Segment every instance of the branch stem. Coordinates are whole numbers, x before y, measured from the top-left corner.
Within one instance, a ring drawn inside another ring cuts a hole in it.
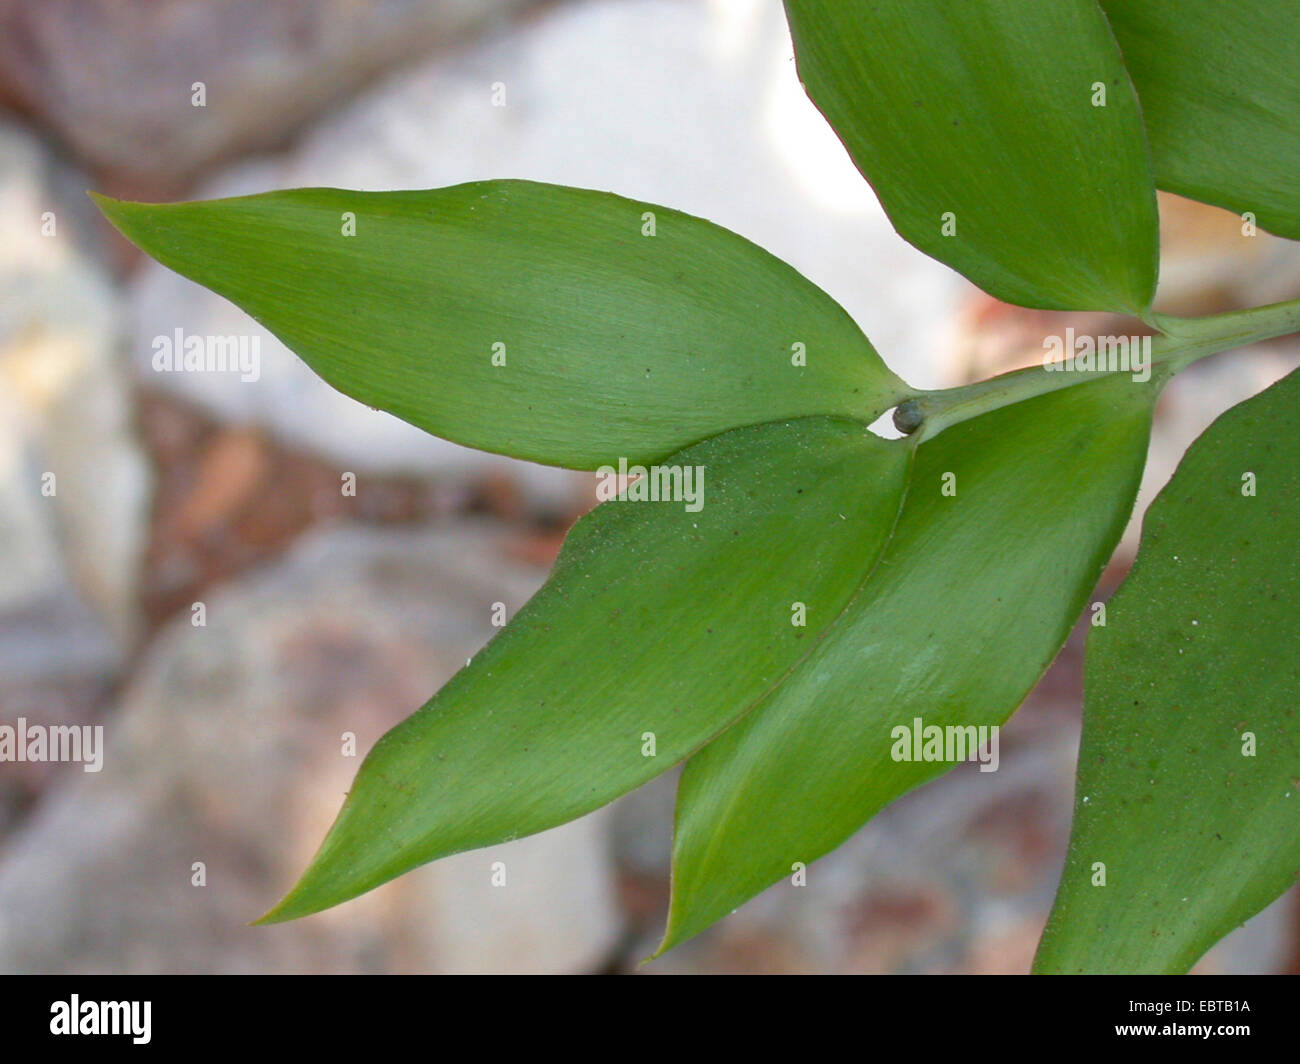
[[[1128,369],[1097,372],[1067,372],[1063,366],[1052,369],[1035,366],[960,387],[917,392],[899,404],[893,417],[898,430],[916,435],[917,443],[929,439],[950,426],[1013,403],[1106,376],[1129,375]],[[1154,314],[1150,320],[1161,332],[1152,342],[1152,375],[1162,382],[1201,358],[1276,337],[1300,331],[1300,299],[1199,318],[1184,318]]]

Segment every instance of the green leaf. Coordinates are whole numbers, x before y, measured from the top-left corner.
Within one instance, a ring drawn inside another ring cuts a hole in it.
[[[733,427],[811,415],[845,416],[871,422],[906,391],[842,308],[786,264],[733,233],[691,216],[597,192],[519,181],[488,181],[429,191],[380,192],[299,189],[225,200],[153,206],[96,198],[103,212],[126,236],[160,262],[231,300],[268,328],[337,390],[458,443],[544,463],[591,469],[621,458],[645,463]],[[355,236],[342,235],[348,212],[355,216]]]
[[[699,932],[761,890],[834,848],[891,800],[953,766],[944,762],[892,759],[895,726],[999,726],[1015,710],[1061,647],[1124,527],[1143,469],[1154,387],[1106,377],[1017,403],[950,427],[918,448],[908,493],[891,540],[863,589],[805,662],[760,705],[688,763],[678,791],[671,912],[661,951]],[[955,496],[941,492],[948,473],[955,474]]]
[[[1107,624],[1090,632],[1085,671],[1086,703],[1072,836],[1063,878],[1034,966],[1041,972],[1184,972],[1208,947],[1300,879],[1300,668],[1295,655],[1300,619],[1300,372],[1222,415],[1188,451],[1175,475],[1147,512],[1138,558],[1127,580],[1107,606]],[[1098,863],[1104,864],[1105,886],[1093,886]],[[1256,752],[1246,757],[1250,733]],[[1254,474],[1253,496],[1244,476]]]
[[[507,627],[425,706],[385,736],[365,759],[339,818],[304,877],[266,920],[285,920],[332,906],[434,858],[539,831],[586,813],[671,767],[713,737],[769,691],[807,653],[870,569],[897,515],[911,449],[899,441],[883,441],[854,422],[816,418],[735,430],[675,455],[670,465],[705,469],[703,506],[691,513],[681,502],[608,501],[582,520],[570,535],[550,580]],[[806,626],[793,624],[795,603],[803,604]],[[653,733],[654,756],[646,756],[647,733]]]
[[[785,0],[800,74],[807,90],[877,194],[899,233],[923,251],[951,266],[1000,299],[1032,307],[1143,312],[1153,298],[1158,264],[1158,224],[1153,180],[1136,96],[1108,25],[1094,0]],[[1105,106],[1093,106],[1099,84],[1105,88]],[[945,236],[945,219],[956,227]]]
[[[1253,213],[1260,227],[1293,239],[1300,239],[1300,49],[1300,4],[1267,0],[1101,0],[1139,94],[1152,153],[1156,182],[1161,188],[1236,211]]]

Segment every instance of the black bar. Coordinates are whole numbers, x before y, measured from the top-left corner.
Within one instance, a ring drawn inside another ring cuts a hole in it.
[[[1176,1044],[1181,1051],[1198,1042],[1220,1052],[1246,1043],[1253,1050],[1294,1045],[1295,985],[1284,977],[837,977],[746,978],[742,985],[720,986],[721,976],[694,976],[709,985],[666,979],[388,976],[9,976],[0,981],[0,1041],[8,1060],[67,1047],[92,1052],[112,1046],[132,1052],[276,1048],[345,1052],[495,1055],[502,1048],[581,1054],[587,1060],[596,1045],[602,1059],[659,1043],[666,1055],[693,1044],[742,1046],[756,1037],[770,1050],[781,1044],[819,1053],[848,1031],[864,1054],[891,1046],[925,1051],[975,1040],[1000,1049],[1025,1046],[1047,1052],[1122,1045]],[[78,1033],[53,1033],[70,1019],[74,998],[79,1010]],[[102,1022],[128,1028],[127,1033],[81,1033]],[[1150,1033],[1119,1033],[1134,1026],[1154,1028]],[[147,1043],[142,1038],[145,1001],[148,1005]],[[1192,1026],[1212,1032],[1176,1033]]]

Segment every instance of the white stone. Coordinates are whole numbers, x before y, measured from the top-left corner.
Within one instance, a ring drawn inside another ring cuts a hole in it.
[[[121,646],[129,642],[136,624],[135,581],[144,540],[149,482],[147,468],[131,430],[127,372],[121,360],[119,314],[112,287],[79,238],[80,204],[67,204],[53,165],[25,134],[0,125],[0,534],[6,563],[0,578],[0,615],[37,613],[54,601],[56,613],[76,610],[82,600]],[[54,236],[42,236],[42,215],[54,214]],[[42,494],[46,474],[53,474],[54,494]]]

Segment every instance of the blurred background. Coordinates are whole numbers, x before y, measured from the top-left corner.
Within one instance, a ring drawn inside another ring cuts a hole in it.
[[[315,849],[369,745],[422,702],[492,635],[493,603],[515,610],[541,583],[568,526],[596,500],[588,477],[459,449],[336,394],[232,305],[141,257],[99,218],[84,190],[140,199],[205,198],[311,184],[387,190],[513,176],[602,189],[704,215],[781,256],[843,304],[898,373],[923,388],[957,384],[1038,361],[1046,332],[1121,330],[1103,316],[1027,311],[996,302],[901,240],[798,83],[779,0],[0,0],[0,723],[104,725],[107,748],[101,773],[74,764],[0,763],[0,970],[11,972],[1025,972],[1051,903],[1068,835],[1081,700],[1082,628],[1003,734],[1001,770],[989,777],[966,765],[896,803],[810,871],[806,888],[778,885],[708,932],[648,965],[666,910],[675,772],[580,821],[526,840],[437,862],[330,912],[271,929],[245,926],[281,895]],[[1196,316],[1295,296],[1300,288],[1296,246],[1261,233],[1246,239],[1235,215],[1163,196],[1164,263],[1158,309]],[[1197,364],[1163,396],[1139,513],[1172,472],[1182,449],[1218,415],[1300,362],[1293,340]],[[1300,896],[1293,891],[1215,948],[1197,968],[1207,972],[1300,972]],[[185,333],[261,335],[261,377],[152,371],[152,338]],[[1100,587],[1103,598],[1122,580],[1138,540],[1136,518]],[[489,885],[493,861],[507,861],[508,887]],[[358,477],[354,498],[339,490],[347,472]]]

